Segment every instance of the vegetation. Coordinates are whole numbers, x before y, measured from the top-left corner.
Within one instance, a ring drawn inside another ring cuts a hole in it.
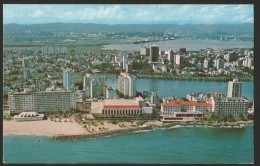
[[[10,115],[3,115],[3,120],[11,120],[12,119]]]
[[[139,62],[135,61],[134,63],[133,61],[133,69],[137,71],[139,72],[137,73],[144,74],[153,74],[153,70],[151,65],[148,65],[148,61],[144,62]]]
[[[247,120],[243,117],[245,116],[242,114],[239,115],[239,118],[235,118],[232,114],[229,114],[221,115],[213,113],[210,113],[206,115],[202,118],[201,117],[201,122],[217,123],[226,122],[235,122],[239,120]]]

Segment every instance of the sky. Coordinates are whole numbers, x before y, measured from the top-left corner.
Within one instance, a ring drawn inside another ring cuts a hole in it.
[[[99,5],[89,4],[46,4],[3,4],[3,23],[6,24],[12,23],[25,24],[31,24],[54,23],[60,22],[67,23],[81,23],[114,24],[157,24],[161,23],[174,24],[231,24],[250,23],[254,23],[254,6],[251,4],[233,4],[215,5],[211,4],[205,5],[194,5],[186,4],[182,5],[176,4],[164,4],[157,5],[153,4],[137,5],[113,4],[114,5],[97,4]]]

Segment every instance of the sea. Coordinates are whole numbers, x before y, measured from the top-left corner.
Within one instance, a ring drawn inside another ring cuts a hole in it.
[[[252,124],[242,128],[218,128],[206,126],[182,126],[178,125],[168,128],[160,128],[138,132],[134,132],[118,135],[73,141],[54,141],[47,137],[31,136],[20,136],[8,135],[3,137],[3,163],[86,163],[91,164],[95,163],[130,164],[235,164],[254,163],[253,125]]]

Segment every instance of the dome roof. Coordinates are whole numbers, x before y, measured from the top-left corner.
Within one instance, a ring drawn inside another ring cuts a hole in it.
[[[18,115],[21,117],[34,117],[40,115],[36,112],[23,112]]]

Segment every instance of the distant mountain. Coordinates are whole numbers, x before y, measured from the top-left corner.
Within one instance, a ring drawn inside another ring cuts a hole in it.
[[[172,24],[119,24],[115,25],[101,24],[95,24],[89,23],[85,24],[81,23],[49,23],[47,24],[34,24],[30,25],[12,24],[4,24],[3,29],[4,35],[12,34],[17,33],[24,33],[25,31],[29,31],[33,33],[46,32],[67,32],[65,33],[72,32],[82,33],[85,32],[89,32],[93,33],[98,32],[126,32],[124,33],[133,32],[156,32],[156,33],[160,32],[162,33],[171,31],[174,32],[180,32],[186,34],[210,34],[214,33],[219,34],[235,35],[244,34],[249,34],[254,35],[254,23],[236,24],[212,24],[208,25],[204,24],[186,24],[182,25]]]

